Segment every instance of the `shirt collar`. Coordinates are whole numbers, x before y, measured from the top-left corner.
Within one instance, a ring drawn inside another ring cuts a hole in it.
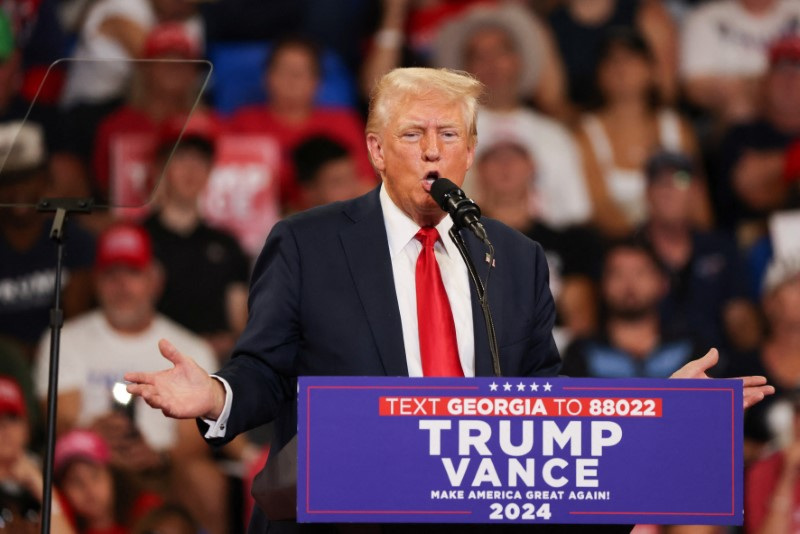
[[[385,224],[390,253],[392,258],[401,252],[421,228],[392,201],[382,184],[379,196]],[[448,235],[449,230],[454,225],[450,216],[446,216],[435,226],[440,235],[440,241],[444,246],[446,254],[450,257],[457,257],[459,253],[457,248]]]

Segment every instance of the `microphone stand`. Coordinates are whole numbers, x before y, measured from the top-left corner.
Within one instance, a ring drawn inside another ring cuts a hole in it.
[[[480,305],[486,326],[489,346],[492,360],[493,372],[496,377],[502,377],[495,330],[488,301],[488,283],[494,261],[494,248],[488,240],[485,241],[488,247],[487,260],[489,267],[485,283],[481,280],[471,259],[465,242],[459,231],[459,228],[454,224],[448,232],[452,241],[454,242],[466,265],[469,273],[477,292]]]
[[[43,199],[37,205],[37,212],[56,212],[49,237],[56,243],[56,269],[53,307],[50,312],[50,357],[46,422],[46,446],[43,473],[43,496],[41,520],[41,534],[50,534],[51,513],[52,505],[53,464],[56,428],[57,393],[60,347],[60,336],[63,323],[63,311],[61,307],[61,299],[64,241],[64,226],[68,213],[90,213],[93,207],[93,199],[55,198],[57,199]]]

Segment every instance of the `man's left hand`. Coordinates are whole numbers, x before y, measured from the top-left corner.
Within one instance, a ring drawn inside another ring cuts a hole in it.
[[[768,395],[774,394],[775,390],[773,386],[768,385],[765,377],[761,376],[750,376],[746,377],[739,377],[743,382],[743,403],[745,409],[756,404],[762,400]],[[717,349],[712,348],[702,357],[688,363],[676,372],[672,374],[670,378],[710,378],[706,372],[708,370],[718,363],[719,355]]]

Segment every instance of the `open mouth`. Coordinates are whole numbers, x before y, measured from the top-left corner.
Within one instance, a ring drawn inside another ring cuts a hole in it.
[[[429,171],[423,179],[423,186],[425,190],[429,192],[431,188],[434,181],[441,177],[437,171]]]

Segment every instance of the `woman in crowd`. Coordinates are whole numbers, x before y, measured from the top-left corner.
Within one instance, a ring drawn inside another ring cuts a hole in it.
[[[629,233],[644,220],[646,214],[644,164],[649,155],[660,148],[697,156],[695,136],[687,123],[673,111],[660,105],[656,87],[653,55],[643,37],[634,30],[623,28],[616,28],[609,31],[601,49],[597,75],[599,105],[595,112],[584,115],[577,135],[582,150],[588,187],[592,201],[594,222],[605,235],[620,236]],[[707,227],[710,223],[710,210],[705,193],[697,197],[697,204],[692,211],[696,216],[695,223]]]
[[[110,457],[109,447],[97,433],[84,430],[72,430],[57,440],[54,456],[54,479],[57,487],[64,497],[67,510],[80,534],[129,534],[131,525],[161,503],[161,497],[149,492],[138,491],[134,483],[109,465]]]
[[[677,30],[663,2],[647,0],[564,0],[549,14],[548,21],[553,32],[564,67],[568,97],[574,109],[580,111],[590,105],[596,89],[593,78],[601,52],[600,46],[607,31],[614,27],[635,28],[644,38],[652,50],[655,82],[660,97],[667,102],[673,102],[677,93],[676,70]]]

